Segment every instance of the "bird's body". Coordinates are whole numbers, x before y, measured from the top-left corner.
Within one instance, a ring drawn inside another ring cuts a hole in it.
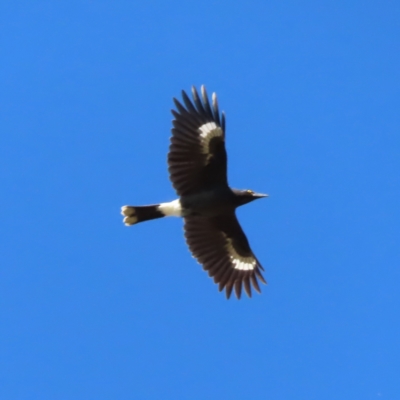
[[[228,187],[216,187],[215,189],[207,190],[190,195],[182,196],[180,201],[183,209],[183,216],[190,216],[213,217],[220,214],[233,211],[234,209],[234,202],[235,198],[233,193]]]
[[[225,288],[228,299],[233,289],[239,299],[243,285],[247,294],[251,297],[251,283],[256,290],[260,291],[257,278],[266,283],[260,271],[262,267],[252,252],[247,239],[238,222],[235,213],[236,208],[253,200],[267,196],[248,190],[230,189],[227,179],[227,159],[225,147],[225,116],[219,114],[216,96],[213,93],[211,108],[203,85],[201,101],[195,88],[192,88],[193,104],[184,91],[182,95],[186,108],[174,99],[178,111],[172,110],[174,117],[170,149],[168,156],[168,162],[171,181],[180,198],[171,202],[145,206],[123,206],[122,212],[126,226],[149,220],[169,216],[183,217],[186,241],[193,255],[203,266],[219,285],[220,290]]]

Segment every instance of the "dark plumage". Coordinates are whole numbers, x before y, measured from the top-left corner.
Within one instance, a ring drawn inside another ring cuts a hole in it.
[[[259,281],[266,283],[261,273],[262,267],[250,248],[248,241],[237,219],[235,212],[235,208],[267,195],[255,193],[250,190],[236,190],[229,187],[227,179],[227,158],[225,146],[225,115],[219,113],[216,95],[212,95],[212,104],[210,104],[204,86],[201,86],[201,99],[194,86],[192,89],[193,101],[182,91],[183,105],[174,98],[176,109],[171,111],[174,116],[171,141],[168,157],[168,163],[170,178],[179,198],[173,202],[156,204],[149,206],[122,206],[125,224],[129,225],[148,220],[170,215],[183,217],[186,242],[193,255],[219,286],[220,292],[225,288],[228,299],[233,290],[239,299],[243,288],[251,298],[251,286],[260,293]]]

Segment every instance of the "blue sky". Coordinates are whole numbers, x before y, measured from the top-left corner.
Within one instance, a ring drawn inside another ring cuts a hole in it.
[[[400,399],[400,289],[400,208],[400,51],[400,3],[393,1],[201,1],[14,1],[0,3],[0,133],[1,228],[0,233],[0,399],[295,399]],[[269,280],[261,295],[228,301],[186,250],[180,219],[158,220],[128,228],[123,225],[119,207],[173,200],[175,195],[168,178],[166,156],[170,137],[172,97],[201,84],[218,94],[221,109],[226,111],[230,185],[270,193],[270,197],[239,209],[239,219]]]

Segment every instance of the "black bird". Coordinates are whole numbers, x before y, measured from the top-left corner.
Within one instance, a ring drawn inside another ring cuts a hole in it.
[[[250,190],[231,189],[228,185],[227,176],[227,156],[225,146],[225,113],[220,114],[216,94],[212,94],[212,106],[209,102],[205,87],[201,86],[201,99],[195,87],[192,87],[193,102],[182,90],[183,105],[174,98],[176,109],[171,111],[174,116],[171,141],[168,156],[170,178],[179,198],[171,202],[145,206],[124,206],[121,211],[126,225],[131,225],[141,222],[166,216],[178,216],[184,218],[184,228],[186,241],[192,254],[219,286],[219,292],[226,288],[226,295],[228,299],[234,287],[237,298],[241,297],[242,285],[250,298],[251,296],[251,283],[256,291],[261,292],[257,279],[266,283],[261,273],[262,267],[250,248],[248,241],[236,217],[235,208],[268,195],[256,193]]]

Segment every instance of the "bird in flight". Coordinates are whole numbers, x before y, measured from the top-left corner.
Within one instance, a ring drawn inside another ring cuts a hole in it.
[[[226,297],[229,298],[234,288],[237,299],[241,299],[242,287],[251,298],[251,286],[260,293],[259,281],[266,283],[261,273],[262,267],[252,250],[235,214],[236,207],[267,196],[250,190],[237,190],[229,187],[227,177],[227,156],[225,146],[225,114],[219,112],[217,97],[213,92],[211,105],[205,87],[201,86],[201,98],[195,87],[191,87],[193,100],[182,90],[183,105],[174,98],[176,109],[171,111],[174,117],[168,157],[168,167],[172,184],[180,198],[170,202],[144,206],[122,206],[121,213],[124,217],[123,222],[128,226],[141,222],[167,216],[183,217],[186,242],[192,254],[219,286],[219,291],[226,290]]]

